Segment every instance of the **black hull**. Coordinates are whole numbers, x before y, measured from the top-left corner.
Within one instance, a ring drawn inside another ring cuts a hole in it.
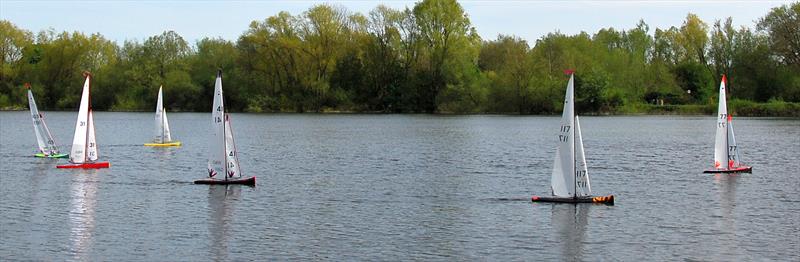
[[[246,177],[237,179],[230,179],[226,180],[222,179],[215,179],[211,178],[196,180],[195,179],[194,184],[198,184],[221,185],[228,185],[237,184],[244,185],[255,186],[256,179],[255,175],[250,177]]]
[[[614,205],[614,198],[613,194],[608,196],[598,196],[576,197],[551,197],[533,196],[531,199],[532,202],[541,202],[564,203],[592,203]]]

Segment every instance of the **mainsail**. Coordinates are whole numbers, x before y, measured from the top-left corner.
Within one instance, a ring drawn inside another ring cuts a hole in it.
[[[554,165],[551,177],[551,184],[552,194],[556,196],[571,197],[575,196],[576,187],[575,186],[575,159],[574,128],[574,75],[571,75],[567,86],[563,111],[560,126],[560,131],[558,135],[558,144],[554,161]]]
[[[54,155],[59,153],[55,141],[46,125],[43,114],[39,112],[32,92],[29,85],[27,94],[33,123],[39,149],[43,154],[48,155]]]
[[[720,82],[719,92],[718,113],[716,131],[714,153],[714,167],[720,169],[728,169],[729,152],[728,141],[729,141],[728,134],[728,115],[726,103],[726,77],[723,75],[721,83]]]
[[[576,196],[591,196],[591,188],[587,165],[586,162],[580,126],[578,116],[575,116],[575,142],[576,146],[575,151],[576,156],[575,157],[577,162],[576,165],[576,170],[575,174],[576,178]]]
[[[225,166],[226,152],[225,146],[224,115],[224,109],[222,87],[222,81],[221,70],[217,75],[215,83],[214,96],[212,108],[212,126],[211,149],[209,157],[208,166],[209,177],[213,177],[220,173],[227,178],[227,174]]]
[[[168,121],[165,108],[163,105],[163,99],[162,92],[163,86],[161,86],[158,93],[155,117],[154,143],[168,143],[172,141],[170,134]]]
[[[155,123],[154,138],[155,136],[154,143],[162,143],[165,141],[164,136],[164,117],[162,95],[162,87],[160,87],[158,92],[156,109],[155,116]]]
[[[91,121],[89,99],[90,79],[90,75],[87,74],[86,77],[82,92],[78,116],[75,127],[74,137],[70,154],[70,163],[83,163],[87,162],[87,140],[89,140],[89,130],[92,130],[91,133],[92,140],[94,140],[94,129],[90,127]]]

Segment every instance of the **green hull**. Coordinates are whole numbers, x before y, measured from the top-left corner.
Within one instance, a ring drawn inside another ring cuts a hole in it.
[[[62,154],[46,155],[42,153],[37,153],[33,156],[43,158],[68,158],[69,156],[69,154]]]

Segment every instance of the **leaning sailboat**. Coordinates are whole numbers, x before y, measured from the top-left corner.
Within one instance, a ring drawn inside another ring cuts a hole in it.
[[[224,110],[223,94],[222,89],[222,74],[220,70],[216,76],[214,96],[212,110],[212,123],[211,150],[208,162],[208,178],[195,180],[194,184],[242,184],[255,186],[256,176],[243,177],[241,171],[238,158],[238,153],[235,145],[230,117]]]
[[[727,112],[726,91],[727,78],[723,74],[719,89],[718,114],[716,124],[716,131],[714,151],[714,168],[709,170],[705,170],[704,173],[752,173],[752,167],[744,164],[740,161],[740,157],[734,134],[733,127],[732,116]]]
[[[589,176],[582,139],[579,119],[574,113],[574,74],[569,70],[570,78],[566,90],[564,106],[560,127],[560,131],[557,136],[558,140],[554,163],[551,175],[551,186],[552,196],[534,196],[530,199],[534,202],[591,203],[597,203],[614,204],[614,195],[604,196],[592,196],[590,181]]]
[[[159,89],[157,99],[157,103],[155,115],[155,127],[154,138],[152,142],[143,144],[146,146],[164,147],[177,146],[181,146],[181,142],[176,140],[172,140],[168,121],[165,107],[163,106],[162,85]]]
[[[70,154],[62,153],[58,150],[55,140],[45,122],[44,115],[38,111],[38,108],[34,99],[30,84],[26,83],[27,93],[32,120],[38,146],[39,153],[34,154],[35,157],[50,158],[66,158]]]
[[[78,116],[76,123],[72,147],[69,157],[69,164],[62,165],[58,165],[57,168],[82,168],[86,169],[95,168],[107,168],[110,166],[109,162],[99,162],[98,146],[96,140],[94,124],[90,98],[91,73],[84,72],[85,80],[82,93]]]

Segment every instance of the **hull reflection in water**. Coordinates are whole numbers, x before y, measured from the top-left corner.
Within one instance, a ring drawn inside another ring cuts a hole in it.
[[[74,173],[71,188],[71,209],[69,213],[70,229],[70,238],[73,245],[71,250],[74,255],[75,260],[80,261],[90,260],[89,253],[92,249],[95,224],[95,215],[97,183],[94,179],[97,179],[97,170],[83,170],[77,174]]]
[[[231,234],[230,230],[233,223],[234,203],[240,200],[242,186],[238,185],[213,185],[209,187],[208,199],[209,221],[209,231],[211,236],[209,245],[207,250],[210,250],[214,261],[224,261],[229,260],[228,256],[229,252],[229,239]]]
[[[583,243],[585,239],[585,233],[588,222],[588,213],[591,206],[582,204],[552,204],[552,215],[551,222],[555,230],[557,240],[562,244],[562,259],[569,261],[583,261]]]

